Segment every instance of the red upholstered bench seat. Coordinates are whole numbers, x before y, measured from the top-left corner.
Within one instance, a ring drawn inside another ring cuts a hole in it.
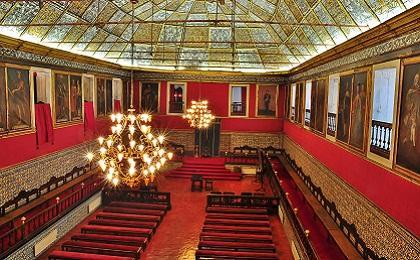
[[[165,211],[161,210],[141,209],[126,208],[118,207],[106,207],[102,210],[105,212],[123,213],[128,214],[148,215],[159,216],[163,216],[165,215]]]
[[[267,235],[271,235],[272,233],[271,228],[263,227],[250,227],[236,226],[216,225],[204,225],[203,230],[203,231],[214,232],[218,232],[237,233],[256,234]]]
[[[118,213],[106,212],[101,212],[97,214],[96,213],[96,218],[99,219],[109,219],[124,220],[139,221],[158,222],[162,219],[161,218],[160,216],[145,215],[127,214]]]
[[[252,220],[267,220],[268,222],[269,218],[268,215],[264,215],[248,214],[233,214],[215,213],[208,213],[206,216],[207,219],[233,219]]]
[[[83,225],[81,229],[82,234],[83,233],[105,234],[114,235],[128,236],[143,237],[150,237],[153,232],[153,230],[152,229],[144,228],[139,228],[119,227],[107,226],[87,225]]]
[[[221,213],[240,214],[267,214],[267,209],[253,208],[237,208],[217,207],[207,207],[207,212],[212,213]]]
[[[268,252],[275,252],[275,245],[272,243],[260,243],[240,242],[236,242],[216,241],[200,241],[198,245],[199,249],[212,249],[219,250],[240,251],[255,251],[259,252],[263,251]]]
[[[221,219],[213,219],[209,218],[211,219],[206,219],[204,224],[207,225],[211,224],[218,225],[233,225],[237,226],[260,227],[270,227],[270,223],[268,220],[264,221],[254,220],[249,220]]]
[[[272,235],[268,235],[246,234],[225,233],[215,232],[202,232],[200,236],[200,240],[203,241],[221,241],[242,242],[263,243],[272,243],[273,239]]]
[[[196,259],[244,259],[251,260],[249,259],[268,260],[277,260],[278,258],[276,253],[250,252],[245,252],[225,251],[203,250],[200,249],[196,251]]]
[[[149,203],[131,202],[125,202],[113,201],[115,202],[111,202],[110,205],[112,207],[119,207],[130,208],[145,209],[164,210],[166,211],[168,209],[168,205],[161,204],[155,203]]]
[[[80,235],[75,235],[70,238],[73,240],[78,241],[97,242],[101,242],[105,243],[114,244],[128,245],[142,247],[144,248],[148,241],[148,238],[144,237],[140,237],[120,236],[111,235],[97,234],[78,234]]]
[[[111,256],[99,254],[91,254],[74,252],[64,251],[59,251],[57,250],[50,253],[49,258],[51,260],[131,260],[134,258],[128,257]]]
[[[107,226],[124,227],[143,228],[147,228],[154,229],[157,227],[157,223],[153,222],[141,222],[137,221],[121,220],[98,219],[97,219],[89,221],[89,225],[100,225]]]
[[[109,255],[129,257],[137,259],[140,257],[141,247],[113,244],[101,243],[97,242],[75,241],[65,241],[61,246],[63,251],[68,251],[86,253],[100,254]]]

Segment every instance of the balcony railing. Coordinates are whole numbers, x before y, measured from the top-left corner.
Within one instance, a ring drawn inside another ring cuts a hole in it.
[[[172,113],[182,113],[184,112],[183,109],[184,102],[180,101],[181,102],[170,101],[169,108],[169,112]]]
[[[310,109],[305,109],[305,125],[308,126],[310,125],[311,112]]]
[[[295,120],[295,108],[293,105],[291,108],[291,119],[294,120]]]
[[[231,115],[237,115],[242,116],[246,115],[246,107],[244,103],[240,102],[232,102],[231,107]]]
[[[327,131],[328,135],[335,136],[336,130],[336,115],[337,114],[328,112],[327,122],[328,124]]]
[[[385,158],[389,158],[390,154],[391,147],[392,125],[391,123],[384,122],[373,120],[372,119],[371,138],[371,146],[370,150],[374,153],[379,155]]]

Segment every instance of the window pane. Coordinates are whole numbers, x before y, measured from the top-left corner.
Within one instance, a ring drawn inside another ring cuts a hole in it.
[[[169,113],[183,113],[184,106],[185,92],[185,85],[183,84],[170,84],[170,90],[169,109]]]
[[[311,117],[311,102],[312,86],[312,82],[310,81],[306,81],[305,101],[305,125],[309,126]]]
[[[337,118],[338,98],[339,84],[340,80],[339,76],[330,76],[329,81],[328,102],[327,128],[327,134],[335,137],[336,129]]]
[[[247,99],[247,87],[239,86],[232,86],[231,89],[231,115],[236,116],[245,116],[246,114],[246,109],[247,103],[246,105]]]

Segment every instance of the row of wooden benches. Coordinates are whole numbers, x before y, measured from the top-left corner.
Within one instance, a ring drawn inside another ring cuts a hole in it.
[[[200,239],[196,253],[196,260],[205,259],[267,259],[271,260],[278,259],[275,246],[273,240],[269,217],[266,209],[258,208],[239,208],[217,207],[207,207],[207,213],[202,231],[200,235]]]
[[[94,215],[94,219],[89,220],[87,224],[82,225],[80,234],[73,235],[70,240],[63,242],[61,246],[61,250],[54,251],[49,255],[49,259],[54,260],[85,259],[117,260],[128,259],[139,259],[141,254],[145,249],[150,239],[162,220],[168,209],[168,205],[156,203],[122,202],[112,202]]]

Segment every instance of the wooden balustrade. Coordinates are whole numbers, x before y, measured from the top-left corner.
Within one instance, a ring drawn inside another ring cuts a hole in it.
[[[28,219],[22,216],[20,225],[19,225],[8,231],[0,236],[0,259],[4,259],[8,255],[27,242],[45,230],[51,225],[68,213],[101,189],[97,175],[93,175],[89,178],[86,181],[70,189],[72,192],[68,195],[62,198],[58,197],[56,199],[56,203],[40,211]],[[67,190],[62,193],[66,194],[68,190]]]
[[[244,103],[240,102],[232,102],[231,107],[231,115],[245,115],[246,113],[246,111]]]
[[[372,152],[381,156],[388,159],[390,155],[391,145],[392,128],[392,124],[390,123],[373,120],[372,119],[371,136],[371,144],[370,148],[371,152]]]
[[[365,259],[384,260],[385,258],[378,256],[373,250],[369,248],[360,236],[355,225],[353,223],[349,223],[341,214],[338,210],[334,202],[328,200],[323,193],[322,189],[314,184],[311,179],[311,177],[307,175],[303,172],[302,168],[297,166],[296,161],[291,158],[289,154],[288,154],[283,150],[282,154],[286,159],[293,169],[303,181],[312,193],[314,196],[328,213],[334,221],[350,242],[363,258]]]
[[[109,189],[108,188],[103,190],[102,196],[102,200],[104,204],[108,204],[113,201],[137,202],[152,203],[162,203],[168,205],[168,209],[172,208],[171,207],[171,200],[169,192],[155,192],[138,190],[128,189],[119,189],[121,190]]]
[[[247,196],[223,194],[218,195],[212,194],[207,196],[207,207],[217,206],[228,207],[237,207],[260,208],[266,208],[269,214],[278,214],[279,198],[277,197],[255,196]]]
[[[332,113],[328,112],[327,121],[327,131],[328,135],[335,136],[336,132],[336,119],[337,115],[334,113]]]

